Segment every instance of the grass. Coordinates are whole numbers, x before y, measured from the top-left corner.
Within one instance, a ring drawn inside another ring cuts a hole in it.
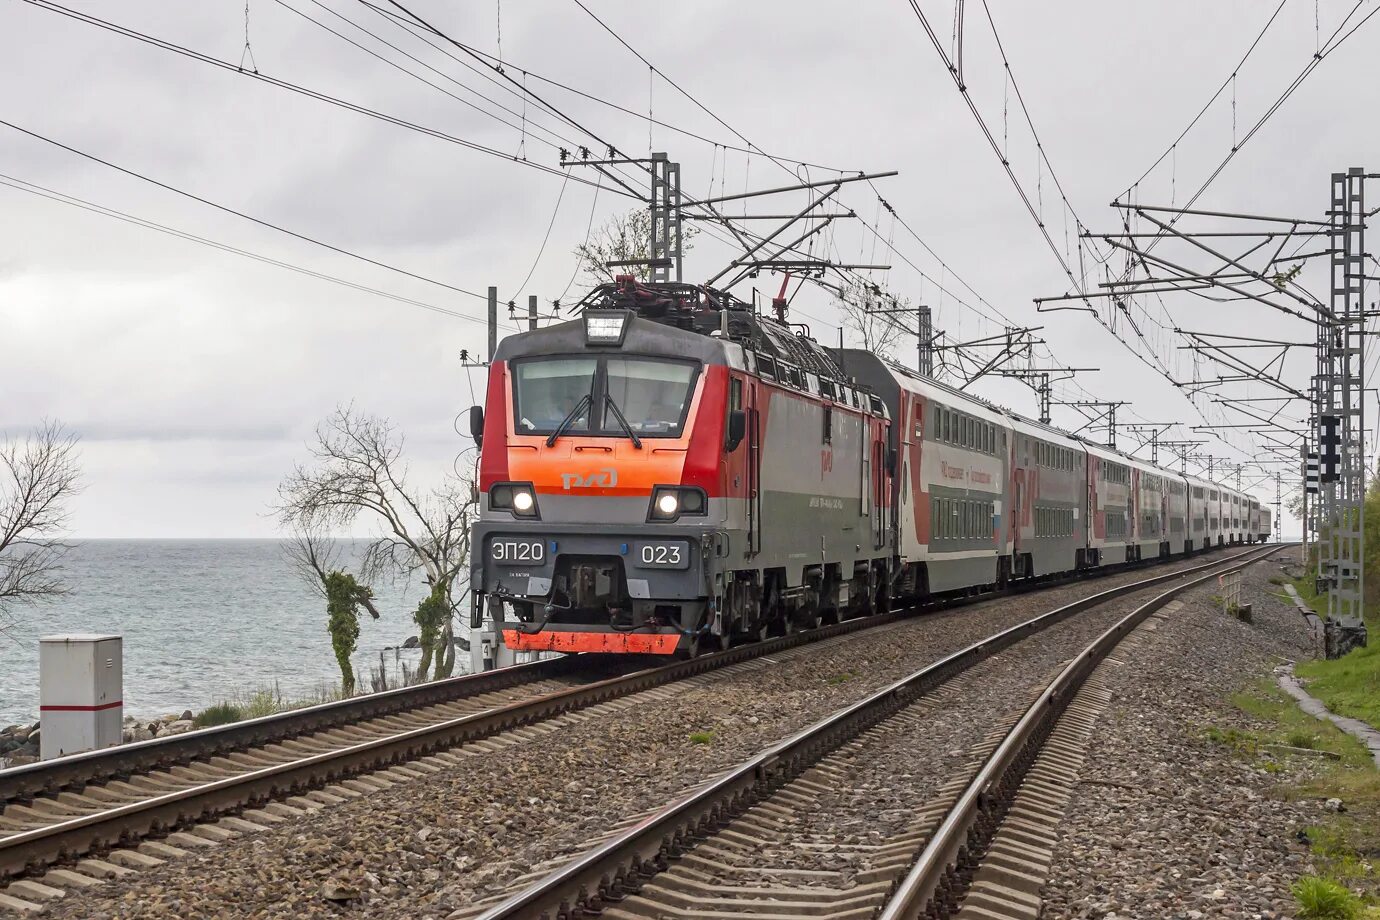
[[[713,739],[713,732],[709,731],[702,731],[692,733],[688,736],[690,741],[697,744],[710,744]]]
[[[261,685],[237,695],[232,699],[215,703],[194,716],[194,725],[198,728],[228,724],[337,700],[344,697],[338,686],[321,685],[313,692],[301,697],[285,698],[276,682],[271,685]]]
[[[200,728],[233,723],[343,699],[347,696],[339,684],[321,683],[312,691],[298,697],[285,698],[276,680],[272,685],[265,684],[235,694],[231,699],[220,701],[202,710],[194,716],[194,726]],[[379,692],[411,686],[425,681],[406,661],[399,661],[391,672],[381,651],[379,664],[369,668],[369,674],[357,683],[356,692]]]
[[[1299,917],[1303,920],[1357,920],[1361,917],[1364,906],[1360,899],[1346,887],[1332,879],[1316,876],[1305,876],[1295,883],[1292,890],[1299,905]]]
[[[852,680],[856,675],[850,672],[844,672],[840,674],[834,675],[826,679],[826,683],[830,685],[837,685]]]
[[[195,727],[201,728],[226,724],[241,721],[244,717],[239,706],[233,703],[223,702],[208,707],[195,715],[194,720]]]
[[[1304,712],[1268,679],[1250,691],[1234,695],[1231,702],[1261,727],[1250,729],[1208,727],[1206,736],[1271,774],[1288,774],[1278,791],[1287,798],[1317,801],[1338,797],[1346,809],[1344,813],[1328,813],[1324,821],[1307,829],[1314,874],[1300,879],[1293,888],[1301,920],[1380,920],[1380,774],[1364,745],[1329,722],[1315,719]],[[1340,759],[1333,761],[1262,751],[1270,743],[1335,753]]]
[[[1326,594],[1318,594],[1315,590],[1314,576],[1310,573],[1291,581],[1295,589],[1304,603],[1325,620],[1328,613],[1328,599]]]
[[[1286,742],[1289,746],[1304,749],[1314,749],[1317,743],[1317,738],[1316,733],[1311,730],[1295,729],[1297,730],[1290,731],[1286,737]]]
[[[1372,641],[1368,647],[1357,649],[1340,659],[1303,662],[1296,667],[1297,675],[1307,681],[1309,692],[1323,701],[1333,712],[1362,720],[1375,727],[1380,727],[1380,615],[1372,606],[1366,617]],[[1309,575],[1291,582],[1308,606],[1325,619],[1327,613],[1328,597],[1314,592],[1313,578]]]
[[[1380,629],[1371,626],[1371,645],[1353,651],[1340,659],[1305,662],[1296,666],[1296,673],[1308,682],[1308,691],[1323,701],[1333,712],[1362,720],[1373,726],[1380,727]]]

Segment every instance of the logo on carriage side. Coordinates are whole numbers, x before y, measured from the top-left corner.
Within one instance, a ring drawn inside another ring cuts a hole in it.
[[[577,488],[611,488],[617,485],[617,471],[611,467],[593,472],[586,476],[578,473],[561,473],[562,488],[567,491]]]

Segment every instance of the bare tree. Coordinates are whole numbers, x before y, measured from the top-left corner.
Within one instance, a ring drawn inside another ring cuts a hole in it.
[[[645,278],[649,269],[646,265],[609,269],[605,263],[636,260],[647,261],[651,255],[651,227],[650,212],[645,209],[635,209],[624,214],[614,216],[573,251],[580,261],[581,271],[590,287],[612,281],[617,274],[632,273]],[[693,247],[692,241],[699,228],[689,223],[682,223],[682,253],[689,252]]]
[[[7,619],[14,604],[37,602],[64,594],[67,590],[59,577],[60,563],[70,546],[59,539],[67,520],[67,501],[81,489],[76,437],[56,422],[45,422],[21,440],[0,439],[0,618]]]
[[[911,332],[909,327],[915,320],[907,320],[905,312],[878,312],[883,311],[906,310],[910,305],[907,299],[880,295],[875,289],[857,281],[850,281],[836,298],[836,305],[842,314],[844,328],[859,347],[891,359],[896,346]]]
[[[321,528],[346,528],[363,516],[372,520],[379,531],[363,552],[360,568],[365,584],[420,575],[430,590],[414,615],[421,629],[422,659],[420,673],[425,674],[435,659],[435,678],[450,676],[454,666],[454,616],[458,599],[465,595],[473,502],[471,485],[448,473],[439,485],[424,492],[409,485],[402,438],[387,420],[357,412],[352,406],[340,407],[319,425],[309,449],[313,459],[309,465],[299,465],[280,484],[277,511],[280,521],[297,534],[295,557],[310,573],[330,575],[329,551],[322,546]]]

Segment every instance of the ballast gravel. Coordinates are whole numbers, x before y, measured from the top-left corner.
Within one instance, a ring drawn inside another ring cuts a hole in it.
[[[474,901],[511,886],[513,881],[557,856],[582,851],[614,825],[664,805],[758,751],[888,683],[997,630],[1113,585],[1202,562],[1198,560],[1074,584],[930,615],[778,655],[781,660],[716,679],[682,685],[613,714],[578,719],[532,741],[467,757],[460,766],[282,823],[53,902],[47,914],[68,918],[297,917],[444,918]]]
[[[1280,660],[1312,657],[1314,644],[1299,612],[1267,578],[1280,575],[1280,562],[1266,562],[1244,571],[1241,599],[1253,604],[1253,624],[1238,622],[1200,592],[1185,598],[1185,607],[1159,624],[1106,680],[1114,696],[1095,731],[1077,790],[1062,824],[1049,883],[1045,886],[1042,918],[1143,918],[1147,920],[1294,917],[1291,882],[1310,870],[1308,849],[1297,834],[1323,818],[1323,801],[1285,801],[1278,788],[1292,777],[1269,774],[1209,738],[1209,728],[1265,729],[1228,702],[1231,695],[1268,677]],[[1296,551],[1286,550],[1275,559],[1296,558]],[[1308,771],[1306,763],[1288,768]]]

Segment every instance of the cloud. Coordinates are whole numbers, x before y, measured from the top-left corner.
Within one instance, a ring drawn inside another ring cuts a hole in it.
[[[19,430],[46,416],[64,419],[83,435],[89,487],[74,509],[79,532],[107,535],[260,535],[274,532],[262,511],[317,420],[342,402],[388,416],[407,434],[419,475],[439,475],[470,442],[452,429],[455,414],[482,396],[483,376],[459,366],[460,349],[483,355],[483,323],[442,316],[0,188],[0,429]],[[575,267],[571,252],[590,226],[594,189],[499,160],[158,51],[20,3],[5,10],[0,49],[17,78],[0,84],[0,106],[7,119],[310,236],[476,293],[496,284],[503,299],[561,296]],[[838,259],[893,262],[892,286],[935,310],[935,324],[957,340],[993,331],[954,298],[974,302],[954,270],[1016,324],[1035,326],[1064,363],[1103,368],[1079,382],[1103,399],[1130,399],[1144,419],[1198,423],[1181,396],[1082,313],[1036,311],[1031,299],[1063,292],[1070,286],[905,5],[804,3],[701,3],[672,9],[627,1],[601,6],[600,15],[705,106],[763,148],[841,169],[901,170],[876,188],[947,263],[943,268],[880,205],[868,185],[848,186],[838,197],[927,273],[929,280],[847,220],[837,222],[827,246]],[[1182,2],[1132,8],[1084,1],[1051,14],[1037,4],[994,9],[1023,95],[1065,192],[1089,228],[1117,229],[1107,203],[1125,190],[1194,115],[1264,19],[1259,11]],[[1202,203],[1221,209],[1322,215],[1329,174],[1378,149],[1375,125],[1341,116],[1338,88],[1346,86],[1351,110],[1373,109],[1379,93],[1359,43],[1330,58],[1222,176]],[[293,240],[0,128],[0,171],[255,251],[482,319],[482,301]],[[253,5],[249,32],[259,70],[514,153],[522,135],[399,73],[279,5]],[[577,7],[504,5],[504,69],[519,83],[526,68],[736,147],[744,142],[633,57]],[[1077,256],[1052,177],[1036,164],[1034,143],[980,17],[965,23],[965,81],[1060,250]],[[704,143],[653,125],[650,145],[679,159],[687,195],[724,194],[833,174]],[[244,42],[243,10],[136,1],[92,12],[237,62]],[[1288,8],[1236,81],[1238,137],[1313,53],[1312,11]],[[1183,202],[1234,143],[1228,97],[1136,191],[1141,201]],[[534,140],[538,123],[602,153],[601,145],[416,41],[365,9],[339,9],[528,120],[527,156],[555,168],[556,152]],[[1254,329],[1267,336],[1309,338],[1296,321],[1251,305],[1202,301],[1170,307],[1169,326]],[[529,84],[600,136],[635,156],[648,152],[648,124],[527,77]],[[422,14],[481,50],[498,51],[493,7],[437,5]],[[1139,335],[1185,378],[1196,372],[1180,341],[1117,315],[1118,332]],[[833,341],[837,316],[826,293],[807,287],[792,306],[821,339]],[[691,278],[710,277],[735,251],[706,231],[686,264]],[[1034,396],[1017,381],[986,379],[975,389],[1030,415]],[[592,223],[631,206],[603,181]],[[805,200],[798,192],[751,205],[754,210],[795,211]],[[288,1],[366,44],[373,41],[312,6]],[[953,5],[924,4],[948,40]],[[1306,383],[1310,358],[1291,354],[1288,373]],[[774,290],[778,277],[749,280],[739,293]]]

